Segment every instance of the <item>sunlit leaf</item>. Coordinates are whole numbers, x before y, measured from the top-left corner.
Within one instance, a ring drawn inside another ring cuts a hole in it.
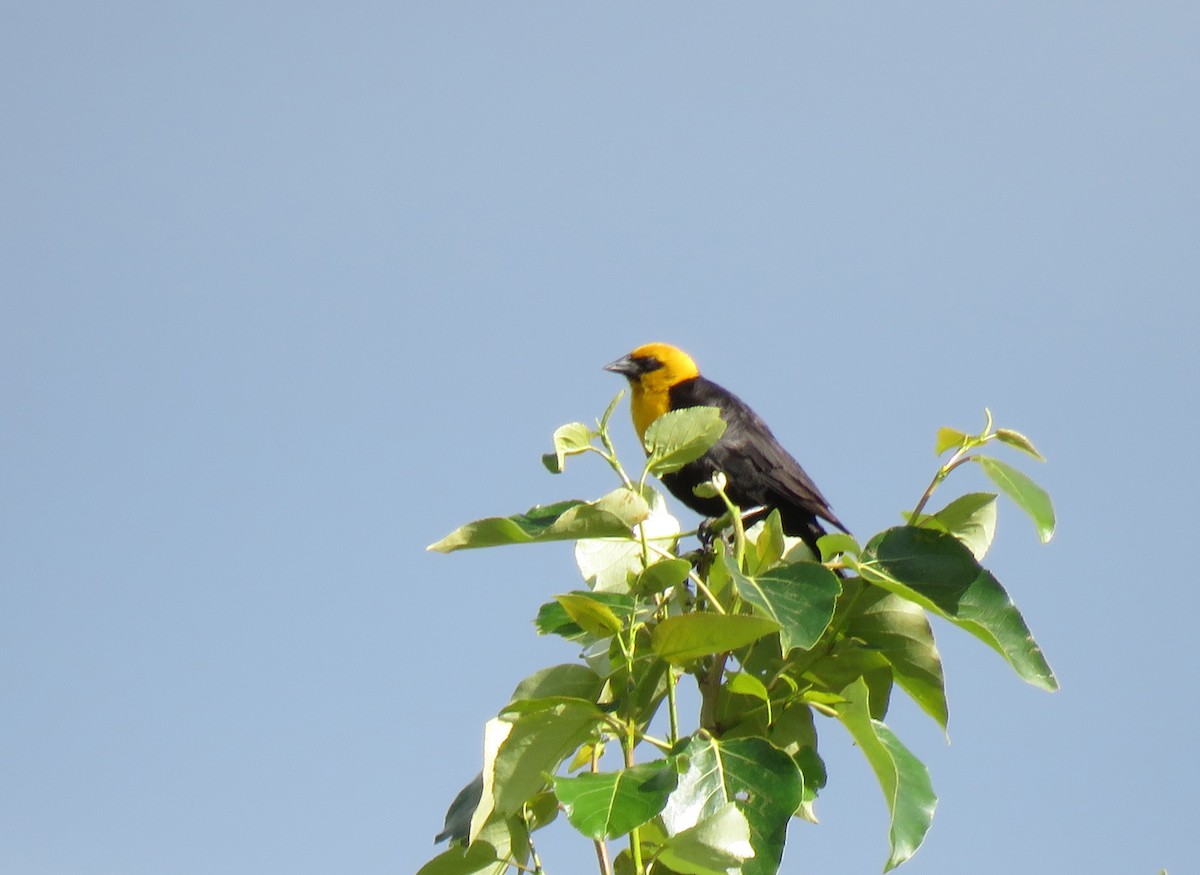
[[[770,702],[770,697],[767,689],[760,679],[751,674],[744,672],[737,672],[729,677],[726,682],[726,688],[729,692],[738,694],[749,695],[768,703]]]
[[[659,476],[677,471],[686,464],[697,459],[715,444],[725,431],[726,425],[718,409],[714,407],[692,407],[665,413],[657,419],[645,430],[644,443],[648,454],[647,467],[653,475]]]
[[[1056,523],[1055,515],[1049,494],[1021,471],[1005,463],[993,458],[984,456],[974,456],[974,461],[978,462],[988,476],[1020,507],[1031,517],[1037,528],[1040,540],[1044,543],[1048,542],[1053,535]]]
[[[533,700],[556,697],[567,697],[590,701],[595,701],[603,685],[603,679],[586,666],[576,663],[567,663],[544,668],[527,677],[518,684],[509,701]]]
[[[995,431],[996,438],[1009,445],[1017,448],[1032,456],[1040,461],[1046,461],[1042,455],[1035,447],[1028,437],[1014,430],[1000,428]]]
[[[580,702],[563,702],[543,709],[500,718],[498,722],[508,722],[511,728],[498,745],[490,771],[485,757],[485,796],[490,789],[496,810],[504,814],[516,813],[545,783],[544,774],[553,774],[561,763],[589,738],[594,730],[605,718],[598,706]]]
[[[763,617],[743,615],[723,615],[712,613],[692,613],[666,618],[655,626],[651,639],[652,649],[661,657],[674,664],[683,664],[703,656],[735,650],[780,629],[779,623]]]
[[[753,544],[755,549],[750,556],[751,562],[750,573],[756,574],[777,564],[785,552],[785,537],[782,527],[781,517],[777,509],[772,509],[766,519],[752,528],[746,535]]]
[[[621,632],[622,622],[613,611],[591,593],[572,593],[554,596],[555,600],[560,604],[574,622],[592,635],[604,636]]]
[[[942,664],[926,614],[920,605],[875,586],[864,586],[854,604],[854,610],[847,622],[847,634],[863,641],[890,664],[896,681],[944,731],[947,725],[948,713]]]
[[[542,455],[543,464],[552,473],[561,473],[565,466],[565,458],[570,455],[586,452],[590,444],[593,433],[585,424],[576,422],[560,426],[553,434],[554,453]]]
[[[603,538],[579,540],[575,545],[575,559],[582,576],[594,590],[604,592],[629,592],[630,583],[643,569],[643,548],[640,537],[635,531],[631,536],[628,532],[621,538]],[[647,490],[649,514],[641,523],[646,539],[669,550],[680,531],[679,521],[669,512],[663,495],[651,490]],[[624,493],[630,490],[617,490]]]
[[[497,786],[495,765],[501,746],[513,729],[514,722],[497,717],[485,722],[484,729],[483,767],[481,771],[482,783],[479,802],[471,817],[469,833],[467,838],[468,844],[473,844],[496,810],[496,802],[495,791]]]
[[[1026,682],[1048,690],[1057,690],[1057,681],[1014,603],[993,575],[981,567],[964,545],[951,535],[923,528],[897,527],[881,533],[867,545],[863,561],[856,566],[864,579],[934,611],[977,637],[1000,653]]]
[[[477,842],[469,846],[456,845],[449,848],[428,862],[417,871],[417,875],[502,875],[511,869],[507,860],[500,858],[495,848],[485,842]]]
[[[628,490],[621,490],[631,496],[622,503],[608,496],[595,503],[570,500],[533,508],[524,514],[482,519],[466,524],[426,549],[446,553],[454,550],[536,542],[622,536],[632,538],[631,527],[649,514],[649,508],[636,494]]]
[[[672,793],[661,816],[669,836],[675,836],[694,827],[732,802],[736,802],[749,825],[749,838],[756,855],[742,866],[742,875],[774,875],[782,855],[788,822],[802,801],[803,790],[801,773],[792,758],[761,738],[743,738],[720,741],[704,734],[690,739],[676,755],[682,768],[677,789]]]
[[[687,579],[692,567],[688,560],[679,558],[660,560],[649,566],[639,575],[635,585],[635,590],[642,595],[648,595],[666,590],[683,583]]]
[[[842,554],[859,555],[862,551],[858,543],[851,535],[839,532],[822,535],[817,541],[817,545],[820,551],[820,561],[825,562],[831,561],[838,555]]]
[[[922,843],[931,823],[937,800],[925,765],[906,749],[885,724],[871,718],[867,702],[866,684],[861,679],[842,691],[848,702],[839,708],[839,718],[850,732],[874,771],[886,799],[891,820],[889,834],[891,849],[884,871],[894,868],[910,858]]]
[[[670,792],[676,788],[678,774],[665,759],[614,772],[582,775],[571,778],[559,777],[554,779],[554,789],[558,799],[564,807],[567,818],[576,829],[593,840],[611,839],[625,834],[648,821],[662,810]]]
[[[748,819],[735,802],[731,801],[694,826],[668,838],[657,858],[674,872],[686,875],[722,875],[732,870],[747,872],[751,870],[739,868],[745,862],[755,856]]]
[[[556,634],[571,640],[579,640],[589,634],[573,620],[561,603],[553,601],[543,605],[540,609],[534,623],[539,634]],[[573,594],[590,596],[608,608],[619,618],[627,618],[634,612],[635,602],[632,596],[622,593],[591,593],[584,592]]]
[[[992,493],[969,493],[956,499],[921,523],[929,527],[940,528],[929,523],[930,519],[939,524],[941,529],[958,538],[972,553],[977,561],[982,561],[991,545],[995,532],[997,518],[996,495]]]
[[[832,618],[836,599],[841,590],[838,578],[830,571],[819,564],[804,562],[779,565],[755,577],[740,574],[732,557],[724,557],[727,572],[734,581],[740,595],[763,614],[779,623],[781,645],[785,656],[793,647],[810,648],[817,642]]]
[[[510,870],[510,858],[522,863],[528,859],[528,830],[520,817],[505,817],[494,813],[483,825],[474,841],[468,845],[457,840],[464,836],[454,836],[452,846],[429,862],[418,871],[417,875],[503,875]]]
[[[959,447],[963,445],[967,439],[967,435],[959,430],[947,427],[942,427],[937,430],[935,449],[935,455],[940,455],[949,449]]]

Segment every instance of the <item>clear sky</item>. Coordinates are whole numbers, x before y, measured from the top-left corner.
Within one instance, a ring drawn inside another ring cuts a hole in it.
[[[538,463],[557,424],[598,416],[621,382],[599,368],[644,340],[674,341],[761,412],[860,536],[893,524],[929,481],[937,426],[980,427],[983,408],[1032,437],[1050,460],[1032,471],[1055,496],[1061,528],[1050,546],[1007,504],[990,566],[1015,597],[1064,686],[1053,696],[1023,685],[995,654],[945,623],[936,626],[948,673],[951,744],[900,695],[889,723],[929,765],[942,802],[925,846],[903,870],[918,875],[1064,872],[1185,874],[1199,870],[1195,525],[1200,237],[1200,10],[1194,2],[768,3],[188,3],[23,3],[8,9],[0,36],[0,453],[0,871],[9,875],[206,875],[412,872],[430,855],[446,804],[478,768],[483,725],[529,671],[575,657],[564,643],[538,639],[528,621],[551,595],[578,586],[567,546],[436,556],[423,547],[468,519],[608,490],[606,473],[583,463],[554,479]],[[835,724],[822,734],[831,774],[817,826],[794,823],[783,872],[876,872],[886,858],[886,808],[867,766]],[[556,824],[540,850],[552,874],[590,872],[592,851]],[[617,433],[630,460],[638,453],[623,410]],[[956,487],[982,487],[973,470]]]

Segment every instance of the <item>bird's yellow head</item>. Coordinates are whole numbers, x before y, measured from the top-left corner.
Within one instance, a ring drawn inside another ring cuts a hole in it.
[[[631,411],[637,435],[642,439],[647,428],[654,420],[670,410],[670,389],[677,384],[699,376],[699,370],[692,358],[682,350],[664,343],[650,343],[639,347],[624,357],[606,365],[605,369],[626,376],[632,389]]]

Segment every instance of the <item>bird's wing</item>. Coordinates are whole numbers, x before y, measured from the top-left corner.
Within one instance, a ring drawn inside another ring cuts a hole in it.
[[[735,395],[710,382],[706,393],[708,403],[718,405],[727,423],[727,430],[721,441],[710,451],[713,465],[724,472],[743,494],[741,502],[765,505],[792,505],[803,509],[844,531],[845,527],[832,511],[827,500],[794,457],[785,450],[761,418]]]

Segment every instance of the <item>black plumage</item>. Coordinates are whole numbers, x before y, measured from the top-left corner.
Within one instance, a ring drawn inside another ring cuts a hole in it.
[[[723,471],[727,478],[726,495],[745,512],[760,507],[765,509],[757,517],[765,516],[772,509],[778,509],[784,532],[802,539],[816,553],[816,540],[826,532],[823,521],[845,532],[845,527],[832,511],[827,500],[800,465],[780,444],[762,418],[735,395],[707,378],[699,375],[674,384],[669,388],[670,410],[710,405],[719,409],[727,427],[720,439],[701,458],[662,478],[662,482],[678,500],[705,517],[717,517],[726,511],[721,498],[701,498],[693,492],[697,485],[710,480],[716,471]]]

